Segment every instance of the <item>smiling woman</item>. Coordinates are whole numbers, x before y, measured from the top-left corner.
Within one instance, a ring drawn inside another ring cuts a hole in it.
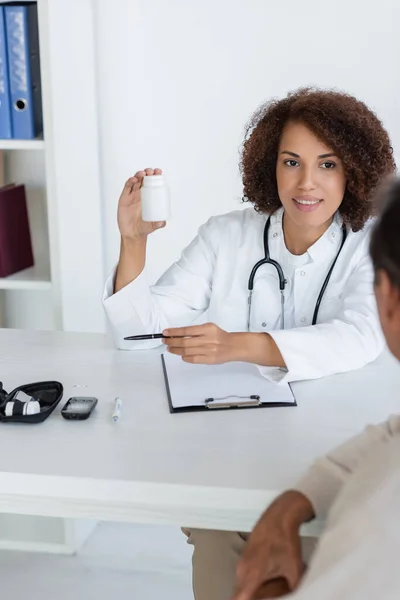
[[[346,187],[346,177],[341,159],[334,152],[328,145],[317,139],[307,126],[300,122],[290,121],[285,126],[279,144],[276,171],[277,184],[280,200],[284,208],[284,232],[286,247],[294,254],[303,254],[314,241],[322,236],[331,223],[334,215],[342,203]]]
[[[142,342],[123,340],[128,336],[163,332],[167,350],[182,357],[186,362],[211,364],[232,361],[245,361],[256,364],[263,375],[272,381],[310,379],[358,368],[377,357],[383,345],[373,293],[373,274],[368,252],[369,236],[373,211],[370,199],[380,180],[395,169],[390,140],[377,116],[363,103],[347,94],[328,90],[301,89],[280,100],[269,102],[256,112],[247,127],[241,162],[244,197],[253,207],[212,218],[200,228],[197,236],[183,252],[181,258],[152,287],[147,283],[144,269],[148,234],[163,226],[166,222],[149,223],[142,220],[140,189],[145,175],[161,174],[161,169],[145,169],[127,181],[119,199],[118,222],[121,234],[121,250],[118,265],[108,279],[104,296],[104,304],[118,346],[123,349],[142,349],[156,345],[158,341]]]
[[[281,166],[285,164],[292,168],[299,168],[304,179],[299,181],[299,175],[291,181],[300,185],[299,193],[304,186],[310,185],[318,190],[318,184],[325,181],[318,176],[317,168],[339,171],[335,196],[336,206],[332,205],[332,214],[338,209],[343,221],[355,231],[359,231],[371,215],[372,207],[368,201],[384,175],[391,173],[396,170],[389,138],[379,119],[364,103],[345,93],[328,90],[316,90],[312,88],[304,88],[290,94],[284,99],[267,102],[258,109],[248,123],[241,162],[245,199],[253,204],[261,212],[272,212],[280,207],[287,199],[285,180],[280,180]]]

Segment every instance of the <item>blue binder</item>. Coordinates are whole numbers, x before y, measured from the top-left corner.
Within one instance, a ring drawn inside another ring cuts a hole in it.
[[[5,18],[4,7],[0,6],[0,11],[0,139],[8,139],[12,138],[11,104],[10,98],[9,81],[8,61],[6,35]]]
[[[33,139],[42,133],[43,127],[42,112],[40,68],[37,4],[22,4],[20,5],[5,5],[8,58],[10,85],[11,107],[13,138],[18,139]]]

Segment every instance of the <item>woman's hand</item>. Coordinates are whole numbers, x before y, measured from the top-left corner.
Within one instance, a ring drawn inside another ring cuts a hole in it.
[[[203,325],[178,328],[170,328],[162,333],[168,336],[186,336],[180,337],[163,338],[163,343],[167,345],[169,351],[173,354],[180,355],[185,362],[203,364],[219,364],[240,359],[238,358],[240,350],[239,344],[240,342],[239,337],[241,334],[227,332],[212,323],[203,324]]]
[[[275,342],[269,335],[264,333],[236,332],[229,333],[212,323],[202,325],[177,328],[170,328],[161,332],[167,336],[186,336],[181,338],[163,338],[163,343],[167,345],[170,352],[181,356],[184,361],[193,363],[206,364],[220,364],[232,361],[242,361],[264,366],[286,367],[285,363]]]
[[[304,565],[302,560],[299,530],[300,525],[314,517],[314,510],[308,499],[301,493],[294,491],[288,491],[277,498],[260,519],[249,538],[237,568],[237,592],[232,600],[251,600],[255,597],[262,597],[255,593],[268,582],[283,583],[282,579],[286,581],[289,590],[293,591],[298,586],[304,571]]]
[[[161,222],[144,222],[142,219],[141,195],[140,190],[145,175],[157,175],[162,174],[162,169],[151,169],[149,168],[142,171],[138,171],[134,176],[127,180],[120,196],[118,206],[118,224],[122,240],[139,240],[146,237],[152,232],[165,226],[165,221]]]

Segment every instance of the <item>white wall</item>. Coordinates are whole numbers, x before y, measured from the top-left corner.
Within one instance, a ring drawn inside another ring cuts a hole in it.
[[[400,149],[399,78],[400,35],[398,27],[400,12],[397,1],[338,0],[331,4],[317,0],[276,2],[264,0],[98,0],[95,4],[102,177],[107,270],[118,256],[118,235],[116,223],[117,200],[124,181],[138,169],[153,166],[163,167],[172,189],[174,217],[166,229],[153,235],[150,244],[147,265],[152,278],[158,276],[179,254],[195,233],[199,225],[211,215],[238,208],[241,195],[241,185],[238,173],[238,154],[245,122],[259,103],[272,96],[281,96],[291,89],[310,84],[344,89],[365,101],[379,113],[392,137],[395,148]]]

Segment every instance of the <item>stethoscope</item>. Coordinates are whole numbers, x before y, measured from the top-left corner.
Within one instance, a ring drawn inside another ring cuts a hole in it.
[[[268,236],[270,225],[270,216],[265,225],[263,238],[264,246],[264,258],[257,262],[252,269],[248,283],[248,317],[247,328],[250,332],[250,324],[251,306],[255,275],[258,269],[262,266],[268,264],[273,266],[277,271],[279,279],[279,287],[281,295],[281,329],[284,329],[284,293],[287,281],[285,278],[283,270],[279,263],[270,257]],[[342,226],[342,240],[336,256],[326,276],[318,296],[313,314],[312,325],[316,325],[321,302],[332,274],[334,268],[347,237],[347,230],[344,223]]]

